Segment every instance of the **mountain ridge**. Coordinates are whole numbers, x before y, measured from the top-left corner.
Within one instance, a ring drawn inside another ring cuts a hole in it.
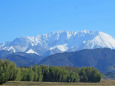
[[[34,54],[30,54],[22,52],[19,52],[15,53],[10,51],[0,50],[0,59],[6,60],[5,59],[15,62],[17,66],[32,66],[39,63],[41,60],[43,58],[38,55]]]
[[[78,51],[72,52],[56,53],[58,54],[51,55],[43,59],[39,62],[39,65],[43,64],[45,65],[52,66],[50,65],[55,66],[66,66],[81,67],[79,68],[84,67],[92,67],[97,68],[100,72],[104,73],[109,72],[115,72],[115,49],[105,48],[97,48],[95,49],[86,49]]]
[[[85,31],[61,31],[53,32],[46,34],[40,35],[29,37],[25,37],[17,38],[10,42],[6,42],[0,45],[0,50],[5,50],[15,52],[19,52],[34,53],[41,56],[48,56],[53,54],[67,52],[79,50],[86,49],[104,48],[108,48],[115,49],[115,39],[109,35],[103,32],[95,31],[83,30]]]

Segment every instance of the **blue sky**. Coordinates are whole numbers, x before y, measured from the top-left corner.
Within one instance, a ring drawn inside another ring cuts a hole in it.
[[[12,39],[23,36],[35,36],[35,35],[48,33],[54,31],[64,30],[71,31],[78,31],[87,30],[98,31],[102,31],[111,35],[114,37],[115,37],[115,0],[0,0],[0,43],[2,42],[14,40]]]

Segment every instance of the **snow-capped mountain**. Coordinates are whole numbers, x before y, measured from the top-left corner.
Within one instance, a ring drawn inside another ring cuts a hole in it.
[[[103,32],[93,31],[84,30],[84,31],[77,32],[73,31],[74,32],[70,31],[62,31],[52,32],[47,34],[39,35],[31,37],[25,37],[17,38],[14,40],[10,42],[6,42],[0,45],[0,50],[4,50],[16,52],[20,52],[33,53],[37,54],[41,56],[46,56],[57,53],[73,51],[85,49],[103,48],[108,48],[115,49],[115,39],[109,35]]]

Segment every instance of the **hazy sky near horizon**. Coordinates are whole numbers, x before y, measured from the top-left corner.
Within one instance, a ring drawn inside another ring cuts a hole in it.
[[[68,31],[80,31],[84,30],[101,31],[109,34],[115,38],[115,0],[0,0],[0,43],[2,42],[14,40],[12,39],[23,36],[34,36],[40,34],[45,34],[54,31],[61,31],[59,30]]]

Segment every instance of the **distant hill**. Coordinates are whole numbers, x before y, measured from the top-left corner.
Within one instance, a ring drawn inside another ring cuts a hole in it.
[[[14,52],[7,51],[1,50],[0,53],[0,59],[9,59],[9,60],[14,62],[18,65],[16,66],[29,66],[37,64],[38,65],[43,64],[47,65],[62,66],[67,66],[84,67],[93,67],[97,68],[100,72],[104,73],[111,72],[115,72],[115,50],[114,50],[107,48],[99,48],[97,49],[88,49],[72,52],[59,53],[54,55],[49,56],[44,58],[45,57],[40,57],[40,56],[36,54],[32,54],[21,52],[14,53]]]
[[[15,53],[3,50],[1,50],[0,53],[0,59],[7,59],[16,63],[18,67],[19,66],[29,66],[37,64],[41,61],[42,57],[38,56],[40,55],[33,54],[29,54],[21,52]]]
[[[79,51],[74,52],[70,52],[60,53],[53,55],[49,56],[42,60],[39,64],[51,65],[58,66],[68,66],[83,67],[88,67],[88,66],[97,68],[97,69],[103,73],[111,71],[115,71],[115,50],[110,49],[106,48],[102,48],[104,49],[87,49]]]

